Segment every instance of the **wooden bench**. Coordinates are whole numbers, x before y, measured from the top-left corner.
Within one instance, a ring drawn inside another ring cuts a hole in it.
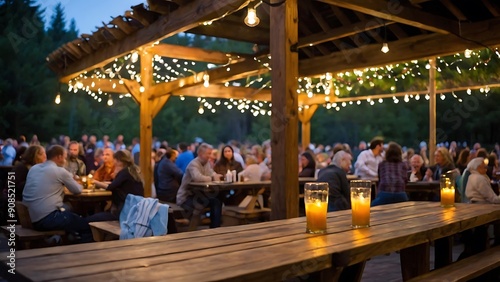
[[[102,241],[115,240],[119,239],[121,229],[120,226],[119,221],[104,221],[100,222],[90,222],[89,225],[90,225],[94,241],[98,242]]]
[[[15,234],[21,248],[27,249],[31,249],[31,242],[41,240],[51,236],[57,235],[61,236],[61,239],[64,240],[67,233],[63,230],[41,231],[34,230],[32,224],[28,209],[22,202],[16,200],[15,207],[20,224],[15,226]],[[1,226],[2,231],[9,237],[10,235],[10,231],[7,226]]]
[[[249,200],[242,205],[236,206],[224,206],[223,211],[223,222],[224,226],[228,226],[237,225],[247,224],[258,221],[263,221],[269,218],[270,213],[272,209],[262,207],[256,208],[255,206],[258,201],[259,196],[263,194],[266,188],[261,188],[255,195],[249,196]]]
[[[414,282],[421,281],[468,281],[496,268],[500,267],[500,246],[497,246],[465,259],[458,261],[446,266],[432,271],[414,278],[408,281]]]
[[[104,221],[100,222],[90,222],[89,225],[90,225],[94,241],[98,242],[103,241],[115,240],[119,239],[121,230],[120,226],[119,221]],[[169,205],[169,216],[173,216],[177,223],[177,216],[182,217],[183,209],[174,203],[159,201],[160,203]]]

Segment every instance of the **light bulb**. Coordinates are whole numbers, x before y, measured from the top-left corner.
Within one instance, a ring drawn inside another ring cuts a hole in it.
[[[466,58],[470,58],[472,53],[472,50],[468,49],[467,48],[464,52],[464,57]]]
[[[382,52],[384,53],[388,53],[389,51],[388,43],[383,43],[383,45],[381,49]]]
[[[112,106],[113,105],[113,101],[110,95],[107,102],[108,107],[109,106]]]
[[[204,84],[203,82],[204,87],[209,87],[209,76],[208,74],[204,74],[203,76]]]
[[[55,103],[58,104],[60,104],[61,100],[60,94],[58,93],[55,99]]]
[[[247,15],[244,20],[244,22],[247,26],[252,27],[253,27],[257,26],[260,22],[260,20],[257,15],[256,12],[255,8],[252,8],[248,7]]]
[[[200,105],[198,112],[201,116],[204,112],[204,110],[203,106]]]

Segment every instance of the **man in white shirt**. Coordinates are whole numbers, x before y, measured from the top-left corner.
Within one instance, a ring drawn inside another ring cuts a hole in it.
[[[383,150],[383,140],[380,138],[374,138],[370,143],[369,150],[362,151],[359,155],[355,164],[355,174],[359,176],[362,179],[373,179],[378,177],[378,166],[383,160],[382,154]]]
[[[23,193],[23,202],[28,208],[29,213],[34,229],[42,231],[59,230],[63,229],[70,233],[78,233],[81,242],[92,242],[92,237],[90,227],[86,220],[75,214],[63,208],[64,186],[71,192],[79,195],[82,191],[82,186],[75,181],[72,174],[63,168],[67,157],[67,152],[62,146],[54,145],[47,152],[47,161],[43,163],[33,166],[29,171]]]

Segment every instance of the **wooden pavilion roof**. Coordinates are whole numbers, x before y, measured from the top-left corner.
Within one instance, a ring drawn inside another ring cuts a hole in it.
[[[500,5],[492,0],[418,0],[402,1],[366,0],[299,0],[299,39],[295,46],[299,54],[299,76],[315,76],[330,72],[335,72],[444,55],[500,44]],[[270,34],[269,13],[270,6],[264,3],[258,5],[257,12],[261,24],[253,28],[246,26],[243,21],[246,14],[245,6],[257,4],[261,1],[235,0],[148,0],[147,5],[139,4],[123,15],[115,17],[91,34],[84,34],[79,38],[62,46],[47,57],[49,67],[59,75],[62,81],[67,81],[81,73],[105,65],[113,60],[141,47],[154,48],[154,53],[163,56],[218,63],[227,62],[229,58],[235,58],[235,54],[162,44],[152,47],[154,43],[181,32],[205,35],[253,43],[259,46],[261,56],[269,51]],[[237,60],[230,61],[238,68],[229,73],[219,73],[218,81],[232,79],[269,71],[247,58],[237,56]],[[391,51],[384,55],[379,49],[386,40]],[[161,91],[175,91],[178,87],[166,84]]]

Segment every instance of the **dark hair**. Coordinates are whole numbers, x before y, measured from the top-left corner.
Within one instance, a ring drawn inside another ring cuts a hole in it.
[[[493,151],[488,157],[488,165],[494,167],[496,167],[497,156]]]
[[[51,160],[58,156],[64,155],[65,149],[60,145],[53,145],[46,151],[47,159]]]
[[[315,169],[316,167],[316,163],[313,156],[309,152],[306,152],[302,153],[302,157],[303,155],[308,161],[308,165],[305,167],[303,168],[310,168]]]
[[[226,165],[231,162],[234,161],[234,151],[232,147],[233,146],[227,145],[222,148],[221,153],[220,159],[218,160],[218,164],[219,163],[225,166]],[[225,148],[230,148],[231,152],[232,152],[232,156],[230,160],[227,160],[224,155],[224,152]]]
[[[488,154],[486,150],[487,149],[481,148],[479,149],[478,149],[476,153],[476,157],[479,157],[487,159],[488,158]]]
[[[390,142],[388,146],[388,148],[386,152],[386,161],[389,162],[402,162],[402,150],[400,145],[394,142]]]
[[[469,160],[470,152],[471,151],[467,148],[463,149],[460,152],[456,163],[459,165],[466,166]]]
[[[27,148],[22,156],[22,160],[23,160],[25,164],[30,165],[32,166],[36,164],[36,157],[40,151],[44,149],[42,146],[38,145],[32,145]]]
[[[178,146],[181,152],[185,152],[187,149],[187,144],[182,142],[183,143],[179,143]]]
[[[371,150],[375,149],[378,145],[383,145],[383,139],[379,138],[375,138],[371,140],[370,144],[370,148]]]

